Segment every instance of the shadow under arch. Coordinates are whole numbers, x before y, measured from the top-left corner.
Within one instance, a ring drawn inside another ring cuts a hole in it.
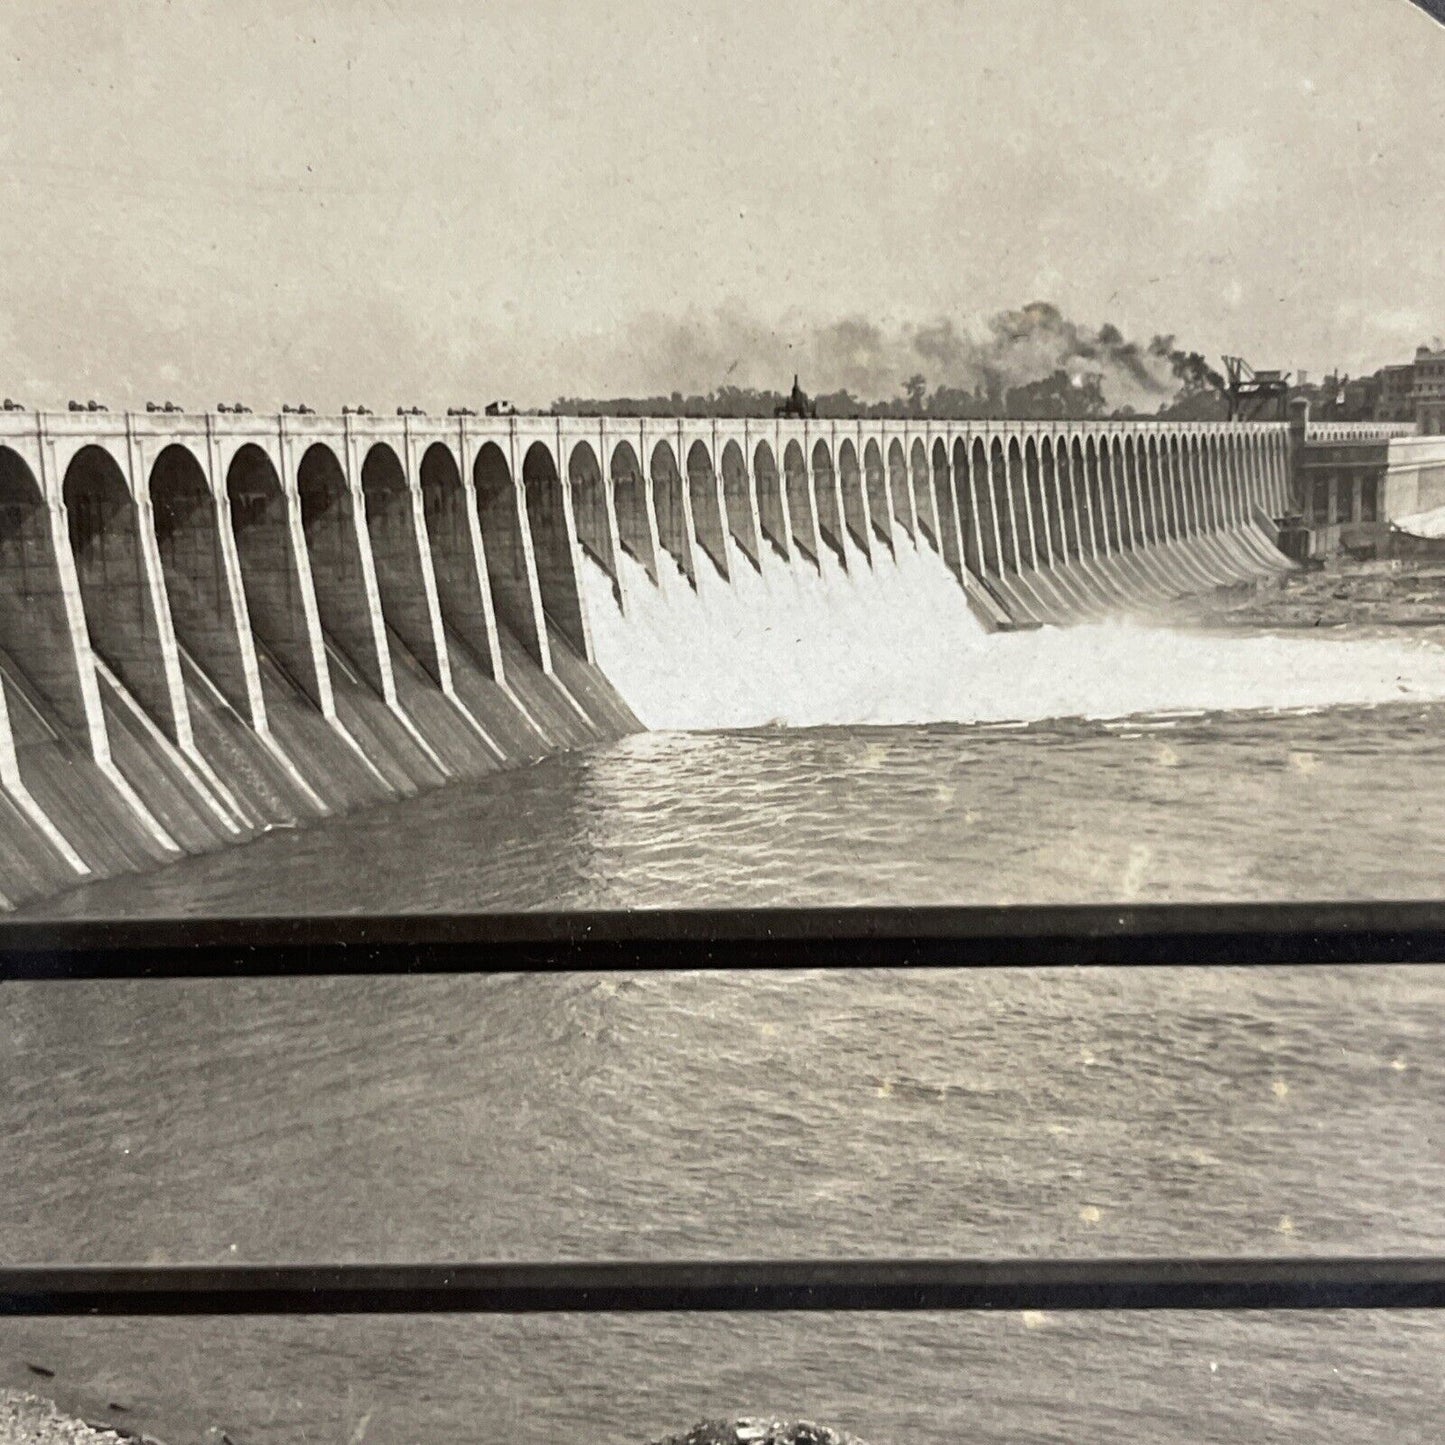
[[[68,517],[70,540],[91,649],[174,742],[180,742],[180,723],[168,676],[161,629],[144,554],[137,506],[117,462],[103,447],[88,444],[77,453],[65,472],[63,491]]]
[[[1117,434],[1108,440],[1109,474],[1117,499],[1121,544],[1126,550],[1137,551],[1143,544],[1143,533],[1138,501],[1129,482],[1130,474],[1124,440]]]
[[[839,447],[837,468],[839,493],[841,497],[844,527],[862,552],[871,562],[870,528],[861,470],[853,440],[845,439]]]
[[[1011,527],[1015,552],[1020,568],[1037,568],[1036,540],[1033,531],[1031,502],[1028,491],[1023,452],[1017,437],[1010,437],[1006,453],[1008,493],[1011,505]]]
[[[1107,475],[1101,475],[1101,457],[1106,450],[1090,435],[1084,445],[1085,488],[1089,509],[1094,521],[1099,550],[1107,556],[1117,553],[1119,546],[1116,515],[1112,496],[1109,491]]]
[[[424,524],[441,619],[449,651],[461,647],[470,652],[486,674],[495,678],[497,673],[488,623],[483,561],[479,555],[465,485],[452,447],[438,441],[428,446],[420,459],[419,480]]]
[[[1053,519],[1053,547],[1055,556],[1062,564],[1080,557],[1080,546],[1072,491],[1068,483],[1069,464],[1067,439],[1045,436],[1040,443],[1040,467],[1046,505]]]
[[[73,643],[62,575],[49,510],[35,476],[23,458],[11,448],[0,445],[0,647],[23,680],[47,705],[58,723],[88,746],[90,723],[77,649]],[[17,709],[11,707],[12,724],[21,743]]]
[[[339,458],[329,445],[317,441],[307,448],[297,469],[297,485],[304,533],[319,617],[327,650],[382,697],[389,695],[388,659],[382,659],[378,630],[374,623],[352,496]]]
[[[514,483],[506,457],[496,442],[486,442],[479,450],[472,467],[475,498],[494,613],[500,623],[516,638],[539,668],[547,661],[542,645],[526,557],[517,487]]]
[[[1167,470],[1170,492],[1174,505],[1175,536],[1185,538],[1194,535],[1193,511],[1183,465],[1183,454],[1179,437],[1171,436],[1164,441],[1162,450],[1167,459]]]
[[[807,466],[800,444],[795,440],[789,440],[784,452],[784,487],[791,530],[794,544],[806,559],[818,567],[820,546],[816,529],[814,507]]]
[[[1014,514],[1008,477],[1008,459],[1002,439],[996,436],[989,447],[989,474],[994,516],[997,528],[1003,568],[1016,574],[1021,568],[1014,524]]]
[[[964,550],[964,564],[969,571],[980,576],[983,570],[980,521],[972,487],[971,451],[967,439],[962,435],[955,437],[952,450],[952,470],[953,494]]]
[[[1146,472],[1148,480],[1147,491],[1152,501],[1155,538],[1159,544],[1167,543],[1171,536],[1171,509],[1167,477],[1156,437],[1152,433],[1146,438],[1140,438],[1137,443],[1141,456],[1141,468]]]
[[[929,459],[932,475],[932,491],[942,555],[946,565],[959,581],[963,582],[963,564],[960,552],[960,530],[951,475],[948,449],[942,438],[935,438]]]
[[[328,709],[329,687],[313,644],[307,609],[306,576],[293,531],[288,501],[271,459],[262,448],[248,443],[240,448],[227,469],[226,490],[248,618],[261,667],[272,666],[319,709]]]
[[[638,456],[631,444],[624,439],[612,449],[610,468],[619,545],[624,552],[641,565],[654,585],[658,582],[657,561],[654,550],[652,528],[647,515],[646,489]]]
[[[760,441],[754,451],[753,467],[758,520],[762,535],[781,558],[789,561],[789,530],[780,477],[772,449],[766,441]]]
[[[563,488],[551,450],[543,442],[534,442],[524,455],[522,471],[524,498],[544,618],[553,626],[582,659],[591,660],[583,615]]]
[[[939,551],[939,528],[935,511],[929,474],[929,460],[923,441],[915,438],[909,456],[914,514],[918,531],[935,551]]]
[[[972,509],[976,524],[975,530],[982,571],[995,577],[1002,576],[1002,565],[997,518],[995,514],[988,448],[982,437],[976,437],[972,444],[968,475]]]
[[[1069,466],[1068,477],[1079,541],[1081,555],[1096,558],[1099,551],[1097,513],[1094,497],[1090,490],[1089,474],[1084,443],[1076,433],[1068,443]]]
[[[608,578],[613,599],[621,607],[622,597],[616,560],[613,551],[604,482],[598,457],[589,442],[584,440],[574,444],[568,459],[568,476],[577,540],[584,554],[599,566]]]
[[[411,491],[401,459],[389,444],[377,441],[366,451],[361,470],[362,498],[377,587],[393,671],[406,663],[392,641],[397,638],[439,688],[450,681],[432,613]]]
[[[1023,446],[1025,488],[1028,500],[1028,514],[1031,527],[1031,545],[1035,567],[1046,568],[1053,566],[1052,527],[1043,486],[1038,442],[1034,436],[1028,436]]]
[[[901,442],[895,439],[890,442],[887,452],[886,463],[893,519],[911,539],[916,541],[914,509],[909,480],[907,459]]]
[[[735,440],[728,440],[722,449],[720,462],[724,509],[726,516],[728,534],[755,568],[760,570],[760,543],[755,531],[753,505],[750,496],[746,461],[742,449]]]
[[[881,448],[876,438],[870,438],[865,445],[862,462],[863,480],[869,522],[874,536],[896,555],[892,533],[893,519],[889,499],[888,481]]]
[[[199,668],[240,715],[255,724],[241,637],[241,620],[234,603],[222,545],[219,510],[201,462],[188,447],[174,442],[162,449],[151,466],[148,481],[156,539],[173,630],[179,649]]]
[[[848,564],[843,538],[843,524],[840,512],[837,487],[831,454],[825,441],[820,438],[813,446],[810,457],[815,505],[815,513],[820,541],[832,551],[846,571]]]
[[[689,448],[687,454],[688,488],[696,540],[724,580],[728,580],[729,574],[725,525],[719,504],[717,479],[709,450],[701,440],[695,440]]]
[[[696,587],[693,551],[684,499],[684,487],[671,444],[664,440],[654,446],[650,463],[652,482],[654,512],[659,543],[675,563],[680,574]]]

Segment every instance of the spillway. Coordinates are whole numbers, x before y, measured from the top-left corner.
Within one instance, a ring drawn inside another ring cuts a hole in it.
[[[1398,649],[1361,643],[1321,650],[1275,638],[1225,644],[1128,623],[1169,598],[1289,568],[1273,537],[1291,507],[1289,431],[1273,425],[1062,424],[631,419],[6,413],[0,420],[0,900],[10,906],[86,879],[141,869],[653,727],[959,721],[1202,706],[1282,706],[1382,698],[1401,686]],[[1445,687],[1421,653],[1419,688]]]

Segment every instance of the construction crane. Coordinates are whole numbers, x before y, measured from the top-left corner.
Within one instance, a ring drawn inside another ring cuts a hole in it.
[[[1277,370],[1255,370],[1240,356],[1224,356],[1227,380],[1221,389],[1226,399],[1229,420],[1286,420],[1289,389],[1288,373]]]

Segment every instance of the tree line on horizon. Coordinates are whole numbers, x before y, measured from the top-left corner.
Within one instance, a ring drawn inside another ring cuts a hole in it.
[[[814,395],[818,419],[1045,420],[1099,420],[1147,417],[1171,420],[1223,420],[1227,411],[1218,376],[1200,353],[1172,349],[1172,338],[1160,337],[1153,344],[1167,357],[1178,388],[1151,413],[1128,405],[1112,406],[1106,394],[1103,372],[1072,373],[1061,366],[1036,379],[1008,384],[1001,376],[990,376],[971,389],[949,384],[930,385],[921,371],[902,380],[898,395],[880,400],[861,399],[846,388]],[[553,415],[754,419],[773,418],[788,396],[782,391],[725,385],[704,393],[602,398],[561,397],[549,408]]]

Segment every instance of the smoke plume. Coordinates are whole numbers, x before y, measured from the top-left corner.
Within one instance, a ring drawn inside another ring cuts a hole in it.
[[[1001,412],[1010,402],[1091,411],[1154,413],[1183,393],[1207,390],[1217,379],[1201,354],[1176,349],[1173,336],[1157,335],[1146,342],[1128,338],[1111,322],[1092,328],[1067,317],[1055,304],[1039,301],[968,324],[947,316],[923,323],[883,323],[857,315],[819,324],[792,317],[767,325],[740,304],[677,318],[647,317],[595,353],[604,388],[615,396],[621,381],[631,396],[696,397],[720,393],[785,393],[796,372],[810,394],[892,407],[921,392],[930,408]]]

